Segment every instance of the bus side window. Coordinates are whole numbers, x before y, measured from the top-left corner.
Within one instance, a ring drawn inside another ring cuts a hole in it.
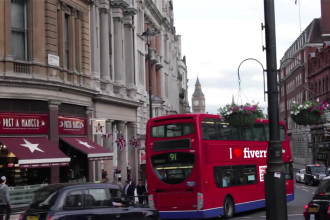
[[[215,122],[213,119],[203,119],[202,123],[202,127],[203,139],[206,140],[217,140],[217,135],[216,131]]]
[[[231,137],[231,130],[230,126],[227,123],[221,122],[222,121],[217,119],[216,122],[218,130],[217,129],[218,133],[218,140],[229,140],[233,139]]]
[[[254,124],[253,129],[254,140],[257,141],[266,141],[266,137],[265,135],[264,128],[263,124],[259,123],[255,123],[257,124]]]
[[[219,188],[242,185],[256,184],[257,180],[256,165],[238,165],[234,166],[230,166],[214,167],[214,176],[215,182],[218,188]]]
[[[286,130],[285,130],[283,125],[279,125],[280,131],[280,140],[282,141],[286,141]],[[269,124],[265,124],[265,129],[266,139],[268,142],[269,138]]]

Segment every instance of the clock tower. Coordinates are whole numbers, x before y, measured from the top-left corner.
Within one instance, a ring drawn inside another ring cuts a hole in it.
[[[195,90],[192,96],[192,112],[195,113],[205,113],[205,98],[201,88],[201,85],[198,77],[197,75],[197,80],[195,86]]]

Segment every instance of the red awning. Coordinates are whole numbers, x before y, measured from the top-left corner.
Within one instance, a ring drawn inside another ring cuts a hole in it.
[[[69,166],[70,158],[68,157],[57,147],[50,141],[46,138],[24,137],[25,138],[20,137],[4,138],[0,137],[0,142],[8,148],[18,159],[18,163],[20,166],[20,168],[38,168],[42,167],[63,166]]]
[[[83,153],[87,155],[88,159],[91,160],[97,161],[98,160],[112,160],[114,154],[107,149],[90,140],[86,138],[80,137],[62,137],[61,139],[70,145]]]

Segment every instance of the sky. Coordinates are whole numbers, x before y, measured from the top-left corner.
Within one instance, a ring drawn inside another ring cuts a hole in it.
[[[248,58],[254,58],[260,61],[266,69],[266,61],[265,52],[262,51],[262,45],[265,45],[264,35],[261,31],[261,25],[264,21],[264,15],[263,0],[173,0],[174,12],[174,23],[176,27],[176,33],[182,36],[182,55],[186,55],[189,82],[188,94],[190,106],[192,106],[191,99],[194,90],[194,86],[198,75],[202,86],[202,90],[206,99],[206,112],[214,114],[218,113],[217,109],[231,103],[233,94],[235,97],[235,102],[241,103],[254,102],[267,109],[267,100],[264,102],[263,83],[263,72],[260,64],[254,61],[247,61],[243,63],[239,71],[241,79],[241,96],[237,95],[239,91],[237,71],[239,64],[244,60]],[[295,0],[275,0],[276,25],[277,55],[278,63],[292,43],[300,36],[299,5],[295,5]],[[320,0],[300,0],[301,27],[302,31],[308,26],[313,19],[321,17],[320,4]]]

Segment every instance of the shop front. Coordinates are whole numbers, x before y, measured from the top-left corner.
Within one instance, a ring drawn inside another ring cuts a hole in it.
[[[87,123],[86,118],[79,117],[63,116],[59,116],[59,142],[60,150],[66,155],[71,158],[70,165],[69,167],[62,167],[60,170],[60,182],[84,182],[88,181],[91,182],[95,180],[95,161],[109,160],[113,160],[113,153],[89,139],[87,137]]]
[[[13,187],[18,186],[25,186],[30,185],[45,184],[49,183],[52,178],[51,167],[65,167],[69,166],[70,160],[58,147],[48,140],[48,114],[25,114],[3,113],[0,116],[0,176],[6,176],[8,185]]]

